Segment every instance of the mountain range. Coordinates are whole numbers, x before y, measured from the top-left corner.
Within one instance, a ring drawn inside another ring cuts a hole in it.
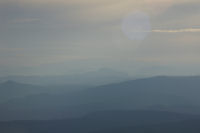
[[[170,77],[161,76],[155,77],[142,79],[132,80],[124,82],[104,85],[97,87],[68,92],[60,93],[47,93],[33,94],[18,98],[14,98],[1,104],[0,105],[0,120],[36,120],[40,119],[42,120],[80,117],[86,114],[98,111],[121,110],[136,110],[140,109],[144,110],[170,111],[175,112],[195,114],[200,114],[200,100],[199,96],[200,92],[200,77],[196,76],[192,77]]]

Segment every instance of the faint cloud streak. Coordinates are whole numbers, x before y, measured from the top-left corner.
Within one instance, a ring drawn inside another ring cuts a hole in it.
[[[171,29],[167,30],[157,29],[152,30],[151,32],[162,33],[180,33],[191,32],[195,32],[193,33],[198,32],[200,32],[200,28],[187,28],[183,29]]]
[[[196,33],[200,32],[200,28],[185,28],[181,29],[153,29],[149,31],[135,31],[137,30],[133,31],[131,32],[136,32],[134,33],[139,32],[144,32],[159,33]]]

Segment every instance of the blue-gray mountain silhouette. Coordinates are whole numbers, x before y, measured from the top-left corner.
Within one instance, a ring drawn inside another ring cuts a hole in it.
[[[111,110],[126,110],[145,109],[170,111],[191,113],[195,114],[199,114],[200,110],[200,96],[199,98],[200,90],[200,77],[157,77],[142,79],[135,80],[119,83],[106,85],[70,93],[65,93],[57,95],[53,94],[44,94],[28,96],[24,98],[20,98],[11,100],[10,101],[0,105],[1,110],[0,117],[2,120],[27,119],[48,119],[68,117],[75,117],[79,116],[96,111]]]

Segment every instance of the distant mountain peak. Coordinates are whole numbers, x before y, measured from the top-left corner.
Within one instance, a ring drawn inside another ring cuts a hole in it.
[[[20,83],[12,80],[8,80],[6,81],[1,83],[0,85],[3,86],[14,87],[27,85],[22,83]]]
[[[3,84],[7,85],[14,84],[20,84],[12,80],[8,80],[2,83]]]

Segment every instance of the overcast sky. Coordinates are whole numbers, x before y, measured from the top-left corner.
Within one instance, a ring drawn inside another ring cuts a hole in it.
[[[110,68],[127,72],[133,75],[157,74],[174,75],[200,75],[200,0],[0,0],[0,76],[15,75],[43,75],[66,74],[76,73],[105,68]],[[129,27],[132,31],[136,28],[136,32],[129,31]],[[138,31],[138,26],[143,31]]]

